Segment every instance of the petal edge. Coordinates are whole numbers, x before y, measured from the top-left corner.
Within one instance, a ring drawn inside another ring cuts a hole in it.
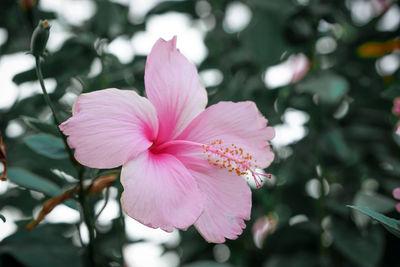
[[[82,164],[94,168],[112,168],[120,166],[152,145],[152,139],[154,140],[158,130],[158,122],[156,112],[154,108],[150,102],[133,91],[114,89],[106,89],[81,95],[73,106],[73,116],[59,126],[60,130],[66,135],[68,135],[68,143],[70,147],[75,149],[75,158]]]

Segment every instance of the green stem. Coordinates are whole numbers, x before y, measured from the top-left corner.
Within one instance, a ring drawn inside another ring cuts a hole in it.
[[[90,266],[96,266],[95,259],[94,254],[95,256],[94,241],[95,237],[94,232],[94,226],[90,218],[90,214],[88,208],[86,198],[86,190],[84,189],[83,178],[83,173],[84,169],[82,167],[79,171],[79,183],[80,187],[79,196],[79,201],[82,207],[83,218],[88,230],[89,236],[89,241],[87,247],[88,257]]]
[[[56,114],[55,109],[53,105],[45,87],[45,86],[41,69],[40,59],[39,57],[35,57],[36,63],[36,73],[38,77],[42,90],[45,100],[47,104],[50,108],[52,112],[53,117],[56,124],[59,125],[60,123],[60,122]]]
[[[120,246],[121,260],[122,264],[125,264],[123,252],[123,247],[125,243],[125,228],[126,230],[125,223],[123,209],[121,203],[121,201],[118,201],[119,205],[119,212],[120,210],[119,216],[121,224],[121,228],[122,228],[120,235]],[[121,196],[121,192],[119,195],[119,200]]]
[[[53,118],[64,144],[70,159],[77,167],[79,164],[75,159],[73,155],[73,153],[71,149],[68,145],[66,137],[58,127],[60,125],[60,121],[55,111],[55,109],[49,96],[45,87],[44,81],[41,69],[40,57],[35,57],[36,65],[36,73],[39,80],[44,97],[45,101],[50,108],[51,109]]]
[[[105,193],[105,198],[104,196],[105,200],[104,203],[102,207],[96,215],[94,221],[96,222],[100,216],[102,212],[103,212],[107,205],[109,200],[109,187],[107,187]]]
[[[94,253],[94,241],[95,237],[94,232],[94,226],[91,222],[90,218],[90,214],[87,206],[86,197],[86,190],[84,190],[83,181],[84,167],[76,161],[76,160],[71,149],[68,145],[66,137],[58,127],[60,125],[60,121],[56,113],[53,105],[45,87],[44,81],[41,69],[40,57],[36,55],[35,59],[36,63],[36,73],[41,86],[45,101],[51,110],[54,121],[59,131],[70,159],[76,167],[78,171],[79,183],[81,189],[79,192],[79,201],[82,207],[83,219],[88,228],[89,236],[89,242],[87,246],[88,253],[90,266],[96,266],[95,262]]]

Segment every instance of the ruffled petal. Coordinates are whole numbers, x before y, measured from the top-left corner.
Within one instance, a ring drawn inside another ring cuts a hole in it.
[[[274,154],[271,150],[269,142],[274,136],[274,129],[271,127],[267,127],[267,121],[258,110],[254,102],[247,101],[238,103],[228,102],[221,102],[209,107],[192,121],[188,126],[176,139],[196,142],[204,144],[209,144],[214,141],[221,140],[222,146],[230,147],[234,145],[243,149],[244,153],[249,153],[254,160],[256,160],[257,168],[265,168],[270,165],[274,158]]]
[[[195,66],[186,59],[179,51],[176,47],[176,36],[172,40],[168,41],[160,39],[157,41],[147,59],[145,74],[145,84],[147,97],[153,104],[157,111],[160,124],[159,135],[157,139],[159,143],[172,139],[178,135],[190,122],[196,116],[203,111],[207,103],[207,93],[201,83]]]
[[[158,121],[156,112],[154,106],[145,98],[140,96],[134,91],[111,89],[107,89],[81,95],[76,102],[73,108],[73,116],[69,119],[61,124],[60,127],[64,134],[68,135],[68,143],[70,147],[75,149],[75,157],[77,161],[84,165],[94,168],[113,168],[122,165],[150,147],[157,135],[158,131]]]
[[[193,177],[182,163],[172,155],[168,154],[155,154],[146,151],[133,160],[125,164],[122,169],[121,180],[124,190],[121,198],[121,202],[124,210],[129,216],[146,225],[153,228],[160,228],[168,232],[172,232],[174,227],[181,229],[185,229],[194,223],[203,210],[204,204],[204,196]]]
[[[242,232],[246,226],[244,220],[249,220],[251,211],[251,190],[243,178],[220,169],[213,169],[208,167],[201,172],[191,171],[197,182],[201,190],[206,196],[205,208],[203,212],[194,225],[199,232],[207,242],[220,243],[225,242],[225,238],[232,239],[236,239]]]

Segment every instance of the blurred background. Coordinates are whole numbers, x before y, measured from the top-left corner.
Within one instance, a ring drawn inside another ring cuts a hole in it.
[[[80,220],[79,205],[71,200],[55,208],[40,225],[31,231],[24,229],[28,222],[37,217],[45,201],[77,185],[76,170],[62,152],[50,154],[37,148],[35,141],[38,135],[59,139],[49,108],[45,104],[34,70],[34,57],[28,54],[31,34],[40,19],[47,19],[51,25],[48,53],[42,65],[47,88],[59,114],[64,119],[69,118],[72,105],[80,93],[113,87],[135,90],[144,95],[144,72],[146,56],[158,38],[170,39],[177,34],[177,46],[199,69],[200,76],[208,92],[210,105],[223,100],[240,101],[253,100],[277,132],[272,144],[277,158],[267,171],[273,174],[260,190],[253,187],[252,217],[242,235],[236,240],[217,245],[206,243],[192,227],[185,231],[165,232],[148,228],[126,216],[120,210],[119,197],[122,189],[118,180],[102,193],[90,195],[89,202],[93,214],[97,215],[96,257],[103,266],[176,266],[199,267],[256,266],[276,267],[305,266],[399,266],[400,240],[366,217],[349,209],[346,205],[366,206],[395,218],[400,218],[391,195],[393,189],[400,186],[400,138],[394,134],[399,113],[392,110],[394,99],[400,95],[400,8],[397,0],[247,0],[237,1],[215,0],[172,1],[146,0],[1,0],[0,5],[0,129],[7,149],[8,181],[0,183],[0,213],[6,220],[0,224],[0,266],[84,266],[82,245],[88,242],[88,231]],[[86,179],[91,179],[92,171],[86,171]]]

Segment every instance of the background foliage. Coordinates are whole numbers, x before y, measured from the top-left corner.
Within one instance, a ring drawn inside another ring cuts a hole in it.
[[[225,242],[231,254],[228,260],[221,260],[215,245],[206,243],[193,228],[180,233],[181,243],[173,245],[163,244],[165,252],[177,252],[181,265],[194,267],[217,266],[400,266],[398,258],[400,243],[397,237],[346,205],[364,206],[393,218],[398,218],[391,195],[392,190],[400,185],[400,138],[394,135],[396,119],[391,112],[394,97],[400,96],[399,70],[386,73],[379,68],[381,57],[388,54],[396,58],[398,52],[385,48],[383,43],[398,38],[400,29],[398,24],[389,30],[379,30],[379,24],[387,9],[382,9],[364,23],[355,22],[352,6],[357,1],[315,0],[306,1],[276,0],[239,0],[252,11],[251,22],[240,32],[229,32],[224,25],[224,18],[231,1],[216,0],[161,2],[148,12],[143,21],[132,22],[126,5],[104,0],[95,0],[96,13],[82,25],[78,26],[61,21],[74,34],[56,51],[49,54],[42,65],[45,78],[55,78],[56,88],[50,95],[62,119],[70,117],[70,107],[65,101],[65,94],[75,94],[113,87],[136,90],[143,95],[145,56],[136,56],[129,62],[123,63],[105,49],[108,43],[121,36],[129,38],[144,30],[148,19],[154,15],[175,12],[186,14],[195,23],[212,21],[213,25],[206,31],[204,41],[209,53],[199,66],[199,71],[217,69],[222,73],[223,81],[207,88],[210,104],[223,100],[241,101],[250,100],[255,101],[272,126],[285,125],[285,112],[294,109],[307,115],[308,119],[304,125],[307,134],[301,140],[285,145],[275,146],[276,160],[269,169],[275,180],[259,190],[253,190],[252,218],[240,239]],[[77,229],[75,224],[61,223],[43,223],[30,232],[25,229],[44,201],[76,186],[76,181],[77,172],[68,158],[42,95],[37,94],[16,102],[8,109],[0,109],[0,127],[7,150],[8,179],[19,186],[9,185],[8,190],[0,195],[0,209],[23,213],[17,231],[0,242],[0,266],[85,266],[85,252],[76,240]],[[37,3],[30,8],[23,5],[34,1],[2,0],[0,4],[0,28],[6,29],[9,38],[0,47],[0,55],[29,50],[30,36],[39,19],[58,20],[57,14],[41,10]],[[119,216],[107,228],[97,224],[96,255],[102,266],[123,266],[122,247],[142,240],[132,240],[125,235],[124,222]],[[263,79],[266,69],[287,59],[289,55],[302,53],[309,58],[311,66],[305,77],[298,82],[276,88],[268,88]],[[251,229],[258,218],[270,214],[276,221],[275,231],[268,234],[261,249],[255,246]],[[16,75],[12,80],[17,85],[36,80],[35,70],[31,69]],[[15,137],[7,136],[7,126],[16,122],[23,126],[23,133]],[[327,37],[335,42],[335,47],[327,52],[319,49],[318,42]],[[94,59],[100,59],[102,69],[96,76],[88,76]],[[89,195],[89,203],[93,213],[94,203],[105,197],[105,193]],[[359,46],[376,42],[374,53],[362,53]],[[101,175],[104,171],[85,171],[85,178],[89,180]],[[398,8],[397,1],[369,1],[376,3]],[[79,204],[71,199],[66,205],[79,211]],[[122,189],[118,180],[112,185],[120,193]],[[380,216],[364,209],[365,214]],[[31,190],[39,192],[44,195],[32,194]]]

